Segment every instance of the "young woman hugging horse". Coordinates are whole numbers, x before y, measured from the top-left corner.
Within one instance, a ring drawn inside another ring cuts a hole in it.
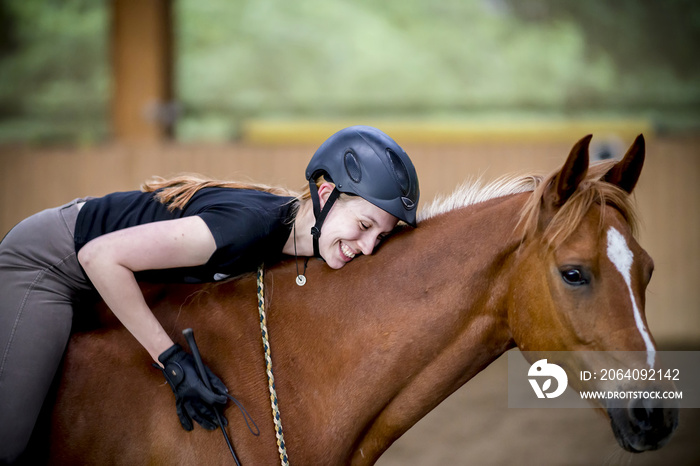
[[[0,244],[0,442],[0,463],[13,463],[24,451],[71,332],[73,309],[81,296],[95,290],[118,318],[157,363],[175,394],[177,414],[184,429],[193,430],[192,419],[206,429],[216,429],[218,422],[212,408],[226,404],[226,386],[207,368],[211,390],[197,372],[193,356],[176,345],[149,309],[138,285],[138,281],[196,283],[216,281],[256,270],[261,263],[271,264],[285,256],[321,257],[332,269],[339,269],[359,254],[371,254],[383,237],[389,234],[400,220],[415,227],[419,188],[416,170],[404,150],[382,131],[368,126],[354,126],[339,131],[321,145],[306,168],[309,189],[301,195],[277,188],[187,177],[147,182],[141,191],[112,193],[100,198],[80,199],[30,216],[11,230]],[[303,273],[296,278],[301,287],[305,281]],[[119,377],[119,367],[114,367],[115,377]]]

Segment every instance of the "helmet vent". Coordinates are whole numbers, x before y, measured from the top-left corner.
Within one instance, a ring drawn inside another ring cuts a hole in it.
[[[355,154],[351,151],[347,151],[344,156],[344,165],[349,177],[356,183],[358,183],[361,181],[362,175],[360,166]]]
[[[408,170],[404,163],[398,155],[391,149],[387,147],[386,152],[388,157],[395,177],[398,183],[401,188],[404,195],[408,194],[410,186],[410,180]]]
[[[411,210],[415,207],[415,203],[410,199],[406,197],[401,197],[401,200],[404,206],[407,210]]]

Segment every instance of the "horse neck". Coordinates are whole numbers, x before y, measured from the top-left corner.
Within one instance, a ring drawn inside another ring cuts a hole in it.
[[[289,343],[301,352],[315,351],[324,355],[324,363],[311,358],[308,374],[316,374],[316,393],[326,392],[337,402],[311,406],[298,405],[300,417],[307,422],[317,414],[329,432],[328,423],[338,424],[330,432],[342,432],[342,436],[327,439],[329,444],[346,450],[337,452],[339,459],[351,457],[357,463],[371,463],[397,438],[444,399],[513,345],[507,324],[504,265],[520,243],[513,233],[524,195],[517,195],[490,201],[424,221],[416,231],[405,231],[386,243],[377,255],[364,257],[341,272],[326,274],[328,289],[356,288],[357,292],[335,297],[336,309],[324,309],[330,329],[309,335],[313,342]],[[321,350],[326,332],[336,334],[331,344]],[[319,315],[305,317],[319,322],[325,318]],[[309,276],[321,273],[320,269],[309,269]],[[305,372],[297,366],[296,374]]]

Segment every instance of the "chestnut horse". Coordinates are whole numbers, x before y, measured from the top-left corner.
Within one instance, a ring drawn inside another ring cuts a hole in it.
[[[372,464],[398,438],[437,405],[511,347],[532,351],[614,350],[641,352],[640,365],[654,365],[655,345],[644,318],[644,297],[653,261],[634,239],[634,213],[629,197],[641,172],[645,149],[641,134],[620,163],[589,166],[589,135],[575,145],[562,168],[549,176],[502,179],[482,189],[465,188],[423,210],[418,229],[399,228],[372,256],[360,257],[337,272],[314,260],[308,265],[306,286],[296,286],[294,259],[266,269],[265,281],[268,325],[276,385],[290,464]],[[175,413],[173,395],[143,349],[112,317],[98,330],[74,334],[68,348],[51,423],[50,461],[61,464],[223,464],[232,461],[220,433],[197,428],[185,433]],[[181,329],[193,327],[204,359],[256,421],[262,433],[258,438],[250,434],[235,405],[226,408],[231,438],[243,465],[275,465],[279,460],[272,419],[258,315],[254,274],[215,284],[143,287],[148,302],[172,337],[184,345]],[[677,425],[678,410],[658,406],[630,407],[607,410],[616,437],[625,450],[642,451],[665,445]],[[588,367],[583,351],[576,369]]]

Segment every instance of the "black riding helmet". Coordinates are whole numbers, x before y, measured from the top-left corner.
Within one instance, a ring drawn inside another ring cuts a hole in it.
[[[306,170],[306,177],[309,182],[316,223],[311,232],[314,238],[314,254],[319,257],[318,244],[322,225],[331,207],[341,192],[362,197],[369,202],[414,227],[416,226],[416,215],[419,198],[419,185],[416,171],[406,152],[391,138],[379,129],[368,126],[352,126],[339,131],[326,140],[314,154]],[[327,181],[334,183],[336,187],[321,211],[316,181],[322,174]]]

